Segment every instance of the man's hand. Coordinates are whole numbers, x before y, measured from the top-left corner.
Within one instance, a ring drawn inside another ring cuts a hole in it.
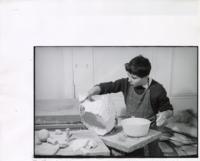
[[[173,111],[169,110],[161,112],[160,111],[157,115],[156,125],[159,127],[166,125],[167,123],[168,118],[169,118],[173,115]]]
[[[91,95],[87,95],[85,98],[80,101],[80,103],[84,103],[86,100],[93,101],[94,101],[94,100]]]
[[[92,96],[97,95],[99,94],[101,90],[99,86],[95,86],[91,89],[90,89],[87,95],[81,102],[82,104],[85,100],[94,101],[94,98],[93,100]]]

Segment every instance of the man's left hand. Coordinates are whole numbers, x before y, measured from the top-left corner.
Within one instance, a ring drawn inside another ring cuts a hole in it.
[[[156,125],[159,127],[166,125],[167,123],[168,118],[172,116],[172,111],[170,110],[167,111],[159,112],[157,115]]]

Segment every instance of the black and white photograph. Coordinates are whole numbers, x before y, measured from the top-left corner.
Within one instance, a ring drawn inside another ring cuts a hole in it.
[[[169,46],[139,47],[129,46],[125,47],[119,46],[86,46],[68,47],[36,46],[34,49],[34,87],[35,91],[34,108],[35,119],[34,124],[34,157],[108,157],[112,158],[119,157],[141,158],[164,157],[198,157],[198,147],[197,122],[198,118],[197,107],[197,56],[198,48],[195,46]]]
[[[200,0],[0,0],[0,114],[0,161],[73,161],[101,160],[122,161],[141,160],[197,160],[199,156],[199,61],[200,27]]]

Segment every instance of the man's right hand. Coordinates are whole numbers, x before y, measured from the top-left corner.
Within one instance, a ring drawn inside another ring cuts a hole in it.
[[[88,99],[90,101],[94,101],[94,98],[93,100],[92,96],[100,94],[101,90],[102,89],[98,86],[95,86],[91,89],[90,89],[87,95],[83,101],[80,102],[82,103],[86,100]]]
[[[86,100],[93,101],[95,100],[91,97],[93,96],[86,96],[83,100],[79,101],[82,103],[86,101]]]

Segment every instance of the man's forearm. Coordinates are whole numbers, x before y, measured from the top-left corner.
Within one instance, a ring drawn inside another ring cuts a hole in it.
[[[95,86],[88,92],[88,96],[91,96],[100,94],[101,90],[100,86]]]

